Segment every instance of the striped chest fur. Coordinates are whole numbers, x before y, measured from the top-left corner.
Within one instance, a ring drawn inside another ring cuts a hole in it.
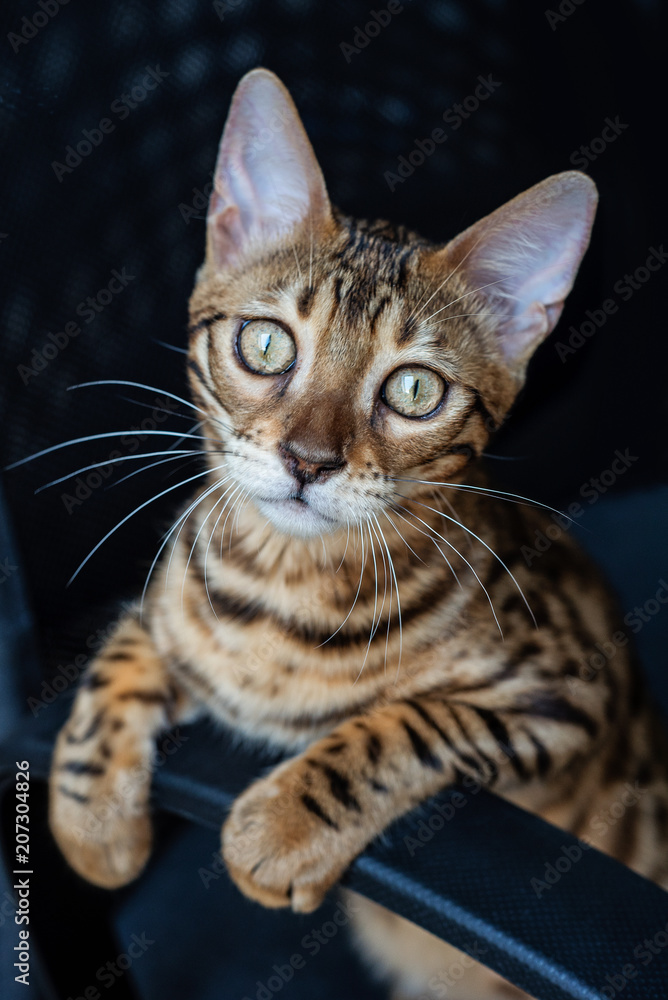
[[[484,450],[523,386],[528,360],[558,321],[589,239],[597,190],[587,176],[569,171],[541,182],[443,245],[434,245],[399,227],[350,219],[332,209],[318,165],[288,93],[270,72],[258,69],[240,82],[223,135],[208,214],[206,256],[191,299],[188,363],[195,441],[202,440],[203,470],[189,478],[198,491],[166,535],[137,614],[127,614],[90,667],[56,747],[51,778],[50,821],[55,837],[73,867],[96,884],[115,888],[140,874],[151,848],[150,765],[154,737],[170,725],[207,714],[246,738],[293,754],[238,797],[222,830],[222,852],[231,876],[245,894],[267,906],[312,911],[364,847],[397,818],[450,783],[483,785],[575,833],[668,887],[668,790],[664,736],[649,708],[629,648],[620,644],[602,666],[591,657],[619,630],[613,602],[595,571],[564,532],[530,567],[521,554],[544,524],[543,505],[494,489],[483,472]],[[423,995],[431,977],[454,960],[445,944],[360,899],[356,931],[367,952],[406,998]],[[462,997],[500,997],[500,982],[478,967]],[[621,801],[625,810],[613,825],[603,819]]]

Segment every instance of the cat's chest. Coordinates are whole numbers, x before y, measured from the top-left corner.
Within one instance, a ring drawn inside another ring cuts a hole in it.
[[[203,621],[192,615],[181,617],[163,607],[154,615],[153,628],[154,641],[165,661],[171,663],[175,678],[211,714],[247,737],[256,737],[289,749],[299,749],[325,734],[350,717],[398,697],[410,695],[417,684],[421,687],[442,682],[447,656],[444,650],[399,648],[399,636],[380,637],[375,643],[359,642],[355,634],[340,633],[322,645],[311,633],[292,634],[265,619],[262,623],[220,622],[205,614]]]
[[[154,589],[151,617],[152,636],[162,658],[170,665],[176,679],[209,713],[248,736],[256,736],[286,748],[300,748],[331,731],[344,720],[382,704],[440,687],[449,680],[480,680],[468,677],[472,641],[482,655],[475,662],[481,676],[494,666],[484,655],[485,629],[468,629],[470,593],[466,586],[454,587],[441,566],[421,563],[412,575],[403,577],[402,618],[396,601],[384,607],[382,590],[369,580],[366,594],[359,575],[345,588],[340,585],[341,576],[321,577],[312,565],[294,568],[291,577],[285,572],[278,582],[236,564],[213,563],[204,582],[197,574],[196,557],[187,565],[186,555],[176,550],[174,579],[184,580],[184,586],[172,587],[166,573],[164,585]]]
[[[197,699],[203,702],[210,713],[245,736],[256,737],[286,748],[298,749],[332,730],[340,722],[380,701],[387,685],[383,675],[377,676],[372,671],[362,684],[342,671],[333,670],[331,659],[316,649],[312,649],[312,663],[297,663],[285,660],[270,637],[257,637],[256,641],[247,640],[242,649],[234,649],[234,643],[212,645],[203,642],[194,657],[179,660],[179,678]]]

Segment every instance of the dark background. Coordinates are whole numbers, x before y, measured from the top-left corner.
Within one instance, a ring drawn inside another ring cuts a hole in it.
[[[665,574],[666,395],[665,274],[659,270],[625,303],[613,287],[667,240],[665,204],[663,27],[658,0],[615,5],[555,3],[549,8],[505,0],[409,1],[358,53],[341,51],[386,3],[261,0],[86,3],[70,0],[24,44],[15,40],[39,8],[36,3],[2,3],[0,57],[3,141],[0,257],[2,466],[68,438],[136,427],[151,412],[120,397],[154,405],[158,392],[102,386],[66,393],[68,385],[96,379],[131,379],[182,395],[185,388],[182,355],[157,344],[185,345],[186,304],[203,251],[202,191],[209,181],[232,90],[244,72],[260,64],[277,72],[292,93],[322,166],[333,202],[348,212],[400,221],[441,242],[530,185],[573,164],[572,155],[601,135],[608,117],[627,126],[587,167],[602,194],[592,244],[557,330],[533,359],[527,389],[493,447],[493,470],[506,488],[562,507],[579,498],[582,486],[608,468],[618,448],[637,458],[602,500],[599,539],[591,544],[611,572],[621,565],[616,582],[623,599],[653,596],[644,584]],[[72,659],[86,637],[107,623],[109,605],[141,587],[161,532],[178,503],[178,490],[142,511],[107,542],[69,589],[65,582],[96,542],[135,506],[179,480],[159,466],[109,490],[109,485],[143,463],[126,463],[68,513],[62,494],[72,492],[67,483],[35,496],[37,486],[107,456],[119,443],[108,439],[55,452],[3,475],[16,538],[17,559],[35,616],[44,672]],[[383,175],[438,126],[447,130],[449,139],[392,193]],[[620,309],[564,363],[554,347],[611,297]],[[455,132],[443,126],[442,113],[474,92],[479,74],[502,84]],[[59,182],[52,165],[106,117],[115,128]],[[84,323],[76,307],[108,284],[113,268],[135,277],[91,323]],[[21,368],[72,320],[83,331],[33,376]],[[147,67],[159,68],[168,76],[122,119],[117,102],[146,76]],[[144,451],[160,450],[164,438],[146,438]],[[174,417],[159,427],[181,430],[188,422]],[[200,468],[187,464],[182,479]]]

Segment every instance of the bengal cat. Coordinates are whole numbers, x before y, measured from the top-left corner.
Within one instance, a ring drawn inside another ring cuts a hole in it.
[[[269,907],[316,908],[356,855],[394,820],[445,786],[472,775],[502,795],[596,845],[650,878],[668,886],[666,753],[625,648],[593,673],[582,665],[619,628],[610,598],[594,570],[564,532],[529,569],[519,552],[545,523],[542,511],[489,488],[479,459],[521,389],[530,355],[556,325],[589,240],[597,197],[594,183],[582,173],[565,172],[540,182],[444,245],[435,245],[400,227],[348,218],[331,207],[319,167],[288,91],[262,68],[247,75],[236,90],[221,144],[207,219],[207,248],[190,303],[189,379],[207,463],[205,483],[173,529],[138,612],[127,614],[89,667],[55,749],[50,790],[50,822],[59,846],[75,871],[99,886],[119,887],[139,875],[150,853],[149,762],[157,733],[207,712],[241,735],[293,754],[238,797],[222,830],[222,852],[232,878],[245,894]],[[420,996],[459,953],[425,932],[358,896],[356,932],[372,962],[386,974],[397,996]],[[449,996],[507,997],[508,984],[476,965]],[[622,799],[629,781],[644,792],[616,825],[591,827],[591,820]]]

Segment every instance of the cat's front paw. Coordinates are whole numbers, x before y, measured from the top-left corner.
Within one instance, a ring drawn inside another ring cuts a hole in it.
[[[299,774],[285,765],[267,777],[256,782],[236,800],[222,831],[222,853],[231,877],[244,894],[268,907],[291,907],[296,912],[311,912],[320,905],[328,891],[363,847],[366,839],[360,831],[361,822],[343,830],[338,822],[316,807]]]
[[[86,880],[103,888],[112,889],[125,885],[135,879],[143,869],[151,852],[152,830],[148,807],[150,772],[137,754],[123,761],[123,767],[115,760],[102,760],[99,755],[81,760],[81,754],[72,754],[73,747],[67,743],[66,734],[62,733],[56,746],[50,779],[49,800],[49,824],[57,844],[71,867]]]

